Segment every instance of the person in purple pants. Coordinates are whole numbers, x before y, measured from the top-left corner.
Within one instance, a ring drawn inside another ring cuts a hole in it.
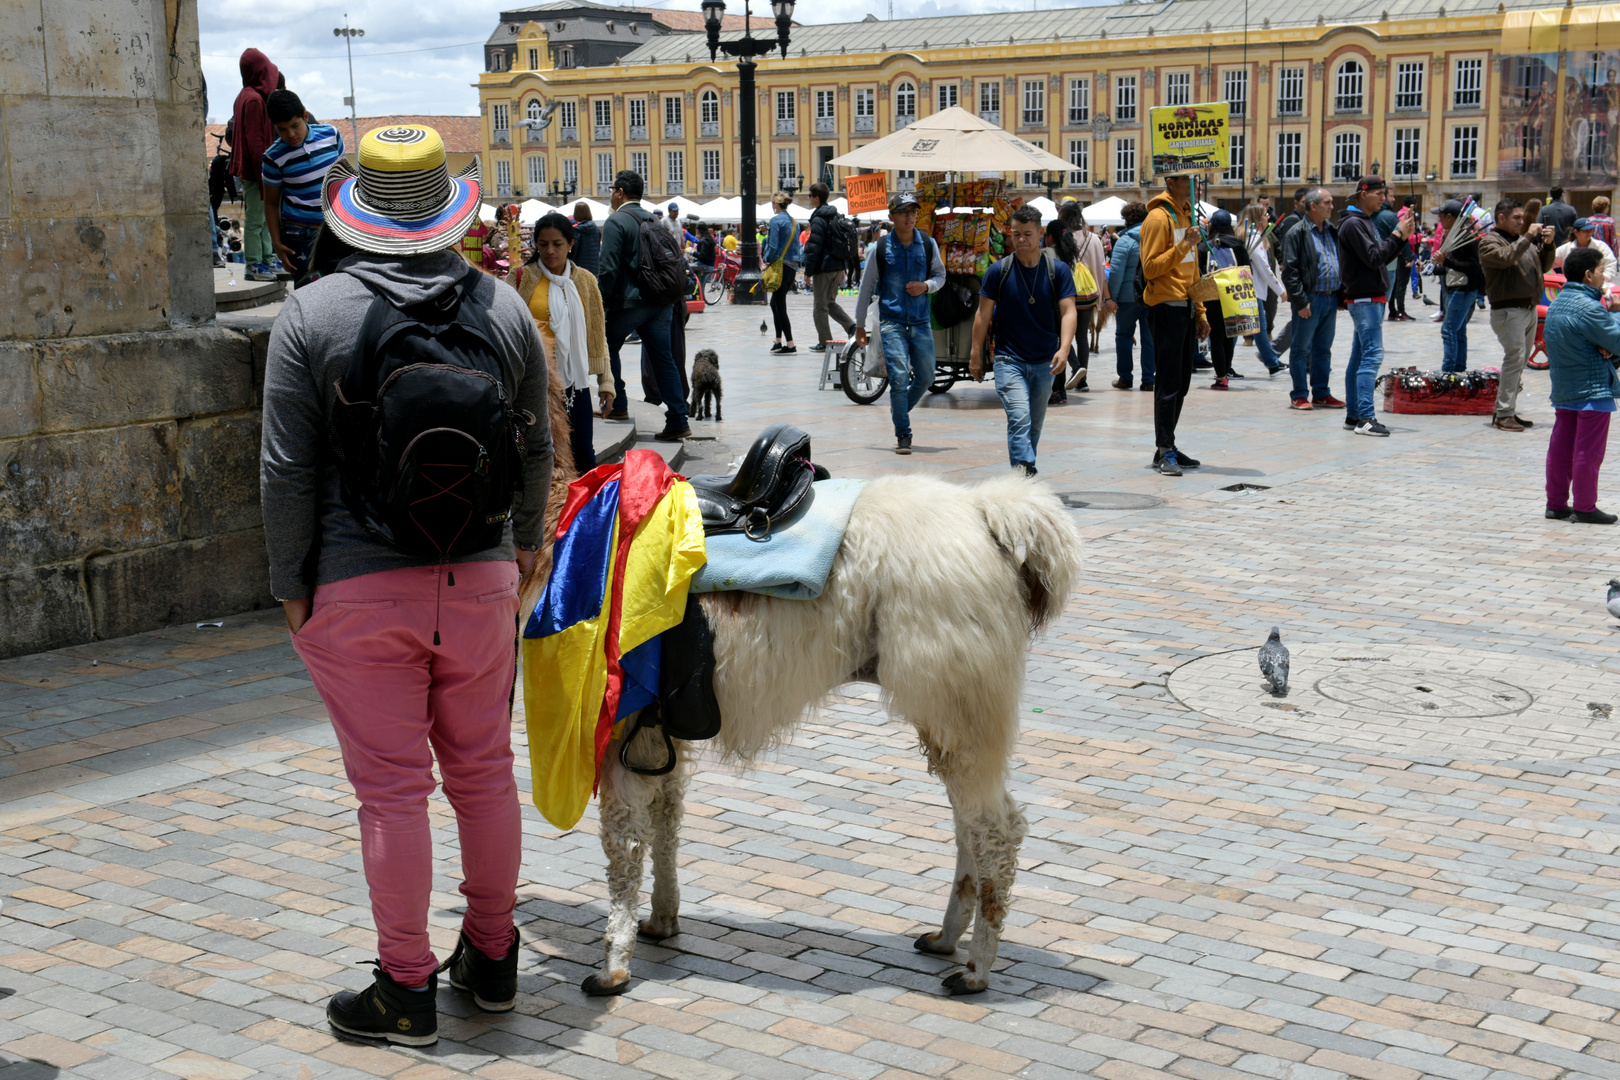
[[[1565,259],[1566,284],[1548,311],[1544,331],[1551,383],[1551,398],[1556,417],[1546,460],[1546,517],[1595,524],[1615,524],[1619,517],[1596,508],[1597,484],[1616,396],[1620,396],[1620,378],[1616,372],[1616,358],[1620,358],[1620,317],[1605,297],[1606,276],[1601,253],[1590,247],[1572,251]]]

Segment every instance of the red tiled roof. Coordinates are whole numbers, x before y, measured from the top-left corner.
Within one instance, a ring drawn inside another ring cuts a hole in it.
[[[360,135],[379,128],[404,124],[429,125],[439,133],[448,153],[478,154],[482,148],[481,121],[477,116],[409,115],[359,117],[357,123]],[[207,127],[206,151],[208,158],[212,157],[216,143],[213,136],[223,134],[225,124],[212,124]],[[352,139],[348,116],[332,116],[323,121],[336,125],[348,144]]]
[[[701,32],[705,30],[704,17],[701,11],[671,10],[653,10],[648,12],[653,20],[675,31],[684,32]],[[741,15],[723,15],[722,20],[722,30],[743,30],[746,22]],[[754,21],[761,24],[769,24],[770,18]]]

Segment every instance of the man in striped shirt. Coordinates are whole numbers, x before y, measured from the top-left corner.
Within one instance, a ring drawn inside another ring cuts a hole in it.
[[[329,168],[345,152],[341,136],[332,125],[307,122],[307,114],[298,96],[289,90],[277,90],[268,97],[267,111],[278,137],[265,153],[261,166],[266,222],[273,249],[294,277],[301,276],[307,267],[310,249],[322,223],[321,184]]]

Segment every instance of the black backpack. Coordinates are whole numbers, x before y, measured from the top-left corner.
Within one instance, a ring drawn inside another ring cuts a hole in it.
[[[347,373],[335,383],[337,394],[329,424],[329,441],[347,509],[370,534],[404,553],[440,560],[479,552],[501,544],[514,492],[522,488],[523,429],[508,397],[501,358],[483,306],[470,300],[483,274],[472,267],[460,281],[436,297],[401,308],[375,290]]]
[[[638,260],[634,272],[634,280],[644,304],[669,307],[687,295],[687,262],[683,246],[665,226],[650,218],[638,221]]]
[[[859,267],[861,261],[857,231],[853,220],[846,215],[836,214],[828,224],[828,234],[824,242],[824,262],[830,257],[837,258],[847,270]]]

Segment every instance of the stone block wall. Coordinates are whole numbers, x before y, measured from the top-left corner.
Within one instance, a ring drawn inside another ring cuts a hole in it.
[[[213,325],[188,329],[0,345],[0,656],[13,655],[271,604],[257,489],[262,378],[267,326],[248,331]]]

